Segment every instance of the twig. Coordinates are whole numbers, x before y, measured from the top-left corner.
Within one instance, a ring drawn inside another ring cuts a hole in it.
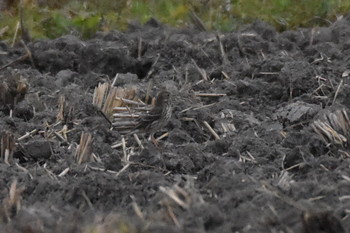
[[[97,162],[98,163],[102,163],[101,157],[100,156],[95,154],[96,153],[92,153],[92,157],[93,161]]]
[[[234,124],[232,123],[221,123],[222,128],[224,132],[225,133],[232,132],[236,132],[237,130]]]
[[[314,39],[316,32],[315,34],[316,31],[314,26],[311,31],[310,42],[309,40],[309,45],[312,45],[314,41]]]
[[[141,59],[142,49],[142,39],[140,36],[138,39],[138,54],[137,58],[140,62]]]
[[[68,167],[62,171],[58,176],[59,177],[63,177],[64,176],[69,172],[70,168]]]
[[[92,151],[92,147],[93,139],[91,134],[83,132],[81,135],[80,142],[76,150],[75,157],[77,163],[80,164],[91,160]]]
[[[150,97],[150,93],[153,86],[153,79],[149,80],[147,87],[145,101],[145,103],[148,103]]]
[[[140,118],[140,115],[136,114],[122,113],[114,113],[113,116],[115,118]]]
[[[24,187],[17,187],[17,180],[15,179],[11,184],[8,195],[2,202],[2,213],[5,221],[10,222],[12,218],[14,218],[21,208],[21,202],[22,198],[21,194],[23,193],[24,189]]]
[[[186,209],[190,208],[189,207],[189,204],[184,202],[185,201],[182,201],[180,197],[178,195],[175,189],[173,188],[166,188],[161,186],[160,185],[159,190],[165,194],[177,204],[182,207]]]
[[[350,199],[350,195],[345,195],[338,198],[341,202],[342,201],[349,200]]]
[[[217,103],[213,103],[211,104],[205,105],[198,107],[189,107],[179,112],[180,114],[183,113],[184,113],[190,110],[199,110],[201,109],[210,107],[219,104]]]
[[[248,151],[246,151],[248,155],[252,160],[254,162],[256,162],[256,160],[254,156]]]
[[[263,190],[261,190],[272,195],[289,205],[297,209],[297,210],[306,211],[307,211],[306,207],[299,203],[295,201],[291,198],[285,195],[279,191],[271,185],[265,181],[262,181],[261,183]]]
[[[144,106],[140,107],[133,107],[132,109],[136,111],[148,111],[152,109],[153,108],[146,105],[143,104],[145,103],[140,103]],[[130,107],[114,107],[113,110],[118,112],[119,111],[124,111],[124,112],[126,111],[130,112]]]
[[[114,87],[119,75],[119,73],[116,73],[116,74],[112,82],[111,86]]]
[[[247,161],[253,162],[254,163],[258,163],[255,161],[256,160],[249,157],[244,156],[240,154],[239,155],[239,161],[245,163]]]
[[[167,132],[163,134],[154,140],[158,141],[162,140],[164,138],[169,136],[169,133]]]
[[[198,110],[210,107],[217,105],[219,103],[213,103],[211,104],[205,105],[198,107],[193,108],[193,110]]]
[[[135,165],[144,167],[151,168],[158,170],[162,172],[170,172],[165,169],[160,167],[159,167],[146,164],[142,163],[134,162],[130,161],[129,164],[131,165]]]
[[[229,63],[228,59],[223,46],[221,39],[219,35],[219,34],[216,35],[219,45],[219,47],[222,59],[223,65],[225,65]]]
[[[88,166],[89,168],[95,171],[107,172],[113,174],[117,174],[118,172],[117,171],[109,170],[104,168],[100,168],[91,166]]]
[[[113,84],[107,83],[102,83],[104,84],[99,83],[97,87],[95,88],[93,98],[93,104],[103,112],[108,120],[112,115],[115,107],[119,107],[123,106],[127,104],[132,104],[143,105],[138,102],[129,99],[127,98],[133,99],[135,95],[135,90],[131,88],[123,88],[114,86],[118,77],[118,73],[117,73],[112,83]]]
[[[126,170],[127,170],[127,169],[130,165],[130,163],[126,164],[118,173],[117,171],[116,177],[117,177]]]
[[[168,204],[166,204],[167,211],[169,215],[174,223],[178,228],[181,228],[181,226],[174,213],[172,210],[171,206]]]
[[[108,86],[108,91],[104,93],[106,97],[104,103],[102,109],[101,107],[102,113],[103,111],[108,118],[112,113],[113,109],[114,105],[113,107],[116,98],[115,97],[117,93],[117,88],[112,86]]]
[[[18,167],[18,168],[26,173],[27,173],[31,180],[33,180],[33,175],[25,168],[21,166],[17,163],[14,164]]]
[[[135,140],[141,149],[143,150],[144,148],[141,141],[138,136],[137,134],[133,134]]]
[[[326,171],[326,172],[330,172],[330,170],[322,164],[320,164],[320,167]]]
[[[215,139],[220,140],[220,137],[219,136],[213,129],[209,124],[207,121],[203,121],[204,125],[210,132],[214,137]]]
[[[125,162],[127,162],[127,157],[126,146],[126,142],[124,137],[122,137],[122,145],[123,155],[123,159],[121,159]]]
[[[38,129],[35,129],[30,132],[27,132],[26,134],[22,136],[17,139],[17,142],[21,141],[29,137],[34,135],[34,134],[38,132]]]
[[[102,109],[106,94],[107,90],[108,90],[109,84],[107,83],[102,83],[104,84],[99,83],[97,87],[95,87],[93,98],[93,99],[92,103],[100,109]]]
[[[145,221],[145,218],[140,208],[136,202],[134,201],[133,200],[132,205],[133,209],[135,213],[140,219],[141,221]]]
[[[114,99],[120,100],[127,104],[129,104],[142,106],[146,105],[144,103],[136,101],[123,98],[119,97],[117,97]],[[114,107],[113,109],[115,109]]]
[[[16,25],[16,29],[14,35],[11,45],[11,48],[13,48],[18,34],[18,32],[20,28],[20,22],[18,21]]]
[[[11,163],[13,158],[13,153],[16,145],[15,143],[15,139],[13,134],[9,132],[4,132],[1,138],[1,151],[0,156],[3,160],[5,164],[10,165],[10,161]]]
[[[217,66],[209,56],[203,49],[203,48],[200,49],[202,52],[207,58],[211,63],[213,67],[216,67]]]
[[[7,31],[8,31],[9,27],[7,24],[6,26],[0,29],[0,37],[4,35],[3,34]]]
[[[226,96],[226,94],[224,93],[195,93],[196,96],[203,97],[215,97]]]
[[[56,175],[51,171],[47,168],[46,167],[46,163],[43,167],[44,169],[48,174],[50,178],[57,181],[58,179]]]
[[[257,74],[266,75],[277,75],[280,73],[278,72],[260,72]]]
[[[284,169],[286,171],[288,171],[301,166],[305,164],[304,162],[300,162],[300,163],[295,164],[289,167]]]
[[[192,22],[198,30],[202,31],[203,32],[207,31],[207,30],[204,24],[200,18],[196,15],[194,11],[191,10],[189,14],[190,18]]]
[[[29,42],[31,41],[31,38],[28,30],[25,28],[24,23],[24,1],[20,1],[19,11],[20,15],[20,25],[21,33],[21,37],[24,41]]]
[[[3,65],[1,68],[0,66],[0,70],[2,70],[16,63],[24,60],[28,58],[30,56],[27,54],[24,55],[18,58],[13,61],[8,63],[9,64]]]
[[[118,148],[122,146],[122,143],[117,143],[113,145],[112,144],[111,148],[114,149]]]
[[[341,87],[343,84],[343,79],[342,79],[339,84],[335,93],[334,100],[333,98],[332,104],[334,104],[336,99]]]
[[[230,78],[226,72],[222,71],[221,72],[221,73],[227,81],[228,80],[230,79]]]
[[[155,61],[152,65],[149,71],[146,76],[146,80],[148,80],[149,77],[153,74],[155,65],[156,65],[160,57],[160,53],[159,55],[158,53]]]
[[[112,126],[112,122],[110,120],[102,110],[97,111],[99,112],[102,117],[103,115],[103,117],[107,122],[109,125],[110,128]]]
[[[23,46],[25,50],[28,55],[30,61],[33,68],[35,68],[35,66],[31,51],[29,49],[23,40],[20,41]]]
[[[208,77],[206,71],[198,66],[195,60],[193,59],[191,59],[192,62],[197,70],[201,76],[203,80],[208,81]]]
[[[189,121],[194,122],[196,126],[197,126],[199,130],[202,130],[199,124],[195,118],[185,117],[181,118],[182,121]]]
[[[179,112],[181,114],[190,110],[194,109],[194,107],[189,107],[185,109],[183,109],[183,110]]]
[[[61,135],[57,132],[55,131],[51,132],[59,139],[59,141],[63,142],[67,142],[67,139],[66,139]]]
[[[114,128],[115,129],[119,132],[123,134],[127,132],[125,131],[129,131],[132,130],[135,126],[136,125],[135,121],[129,121],[131,120],[123,121],[117,120],[119,121],[117,121],[112,124]]]
[[[345,175],[342,175],[342,178],[349,182],[350,182],[350,177]]]
[[[92,208],[93,210],[93,206],[92,203],[86,194],[85,191],[82,191],[82,195],[84,199],[85,199],[87,203],[91,210]]]

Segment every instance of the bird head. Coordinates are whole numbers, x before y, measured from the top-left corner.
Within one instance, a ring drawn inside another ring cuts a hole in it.
[[[162,106],[164,104],[169,102],[170,96],[170,92],[166,91],[161,91],[157,96],[155,106]]]

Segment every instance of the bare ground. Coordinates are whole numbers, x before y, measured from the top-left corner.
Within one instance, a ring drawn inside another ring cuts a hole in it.
[[[350,160],[348,146],[350,127],[347,115],[350,105],[350,63],[350,17],[346,16],[327,27],[278,32],[265,23],[257,22],[231,33],[198,32],[193,29],[173,29],[152,20],[144,26],[134,25],[126,32],[101,33],[86,42],[72,36],[66,36],[52,40],[42,40],[29,43],[28,47],[32,54],[32,62],[28,58],[3,67],[27,53],[20,43],[13,48],[0,42],[0,78],[2,85],[15,85],[7,97],[1,88],[0,131],[2,135],[0,173],[0,199],[3,203],[0,209],[1,232],[255,232],[350,232]],[[98,83],[111,82],[117,73],[116,86],[137,88],[139,97],[143,97],[150,82],[152,97],[164,86],[176,97],[172,120],[162,132],[168,132],[169,136],[160,140],[158,148],[142,136],[143,150],[130,138],[125,152],[130,156],[128,164],[123,160],[124,154],[122,148],[111,148],[121,141],[121,136],[92,104],[93,92]],[[82,132],[91,133],[93,140],[92,150],[96,160],[77,165],[74,156]],[[60,95],[65,97],[68,117],[58,121]],[[5,147],[15,143],[12,160],[5,164]],[[18,87],[18,80],[24,80],[28,88],[25,96]],[[205,122],[216,132],[216,137],[209,130]]]

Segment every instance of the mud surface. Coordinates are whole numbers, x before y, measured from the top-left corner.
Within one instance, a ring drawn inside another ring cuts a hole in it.
[[[1,158],[0,168],[1,232],[287,232],[350,232],[350,161],[348,144],[350,128],[345,122],[339,131],[343,137],[334,132],[323,137],[315,130],[314,123],[331,121],[332,116],[344,114],[350,108],[350,27],[350,17],[344,17],[328,27],[279,32],[260,21],[231,33],[199,32],[193,29],[173,29],[153,21],[143,26],[133,25],[128,32],[101,33],[91,40],[83,41],[70,35],[52,40],[37,41],[27,44],[34,60],[25,59],[0,70],[1,84],[15,85],[8,96],[1,95],[0,130],[3,136],[16,144],[9,165]],[[169,136],[160,140],[157,147],[145,136],[141,136],[143,150],[130,137],[125,151],[130,157],[128,165],[123,159],[124,153],[121,147],[111,148],[122,140],[120,133],[110,127],[109,123],[92,104],[94,88],[100,83],[111,82],[118,72],[116,86],[137,88],[139,96],[143,98],[150,82],[152,97],[162,88],[167,88],[174,95],[174,112],[170,123],[155,136],[168,132]],[[78,165],[74,157],[82,132],[91,133],[93,138],[92,150],[95,160]],[[0,66],[4,66],[27,53],[20,43],[13,48],[1,42]],[[68,119],[58,120],[60,96],[64,96],[70,113]],[[29,87],[25,96],[18,89],[18,80],[24,80]],[[210,133],[204,122],[210,125],[218,137]],[[202,93],[217,94],[208,97]]]

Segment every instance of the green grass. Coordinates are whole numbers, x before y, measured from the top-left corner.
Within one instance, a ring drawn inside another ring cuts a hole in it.
[[[344,0],[220,0],[123,0],[56,0],[53,5],[51,0],[47,0],[47,4],[38,6],[34,0],[27,0],[24,6],[24,19],[25,25],[33,38],[54,38],[61,35],[74,32],[84,38],[90,38],[97,30],[108,31],[114,29],[125,30],[130,20],[137,20],[144,23],[153,17],[169,25],[179,27],[191,24],[189,13],[192,10],[200,17],[209,30],[215,30],[230,31],[235,29],[243,23],[249,23],[257,19],[263,20],[273,25],[279,30],[284,30],[299,27],[311,27],[319,25],[327,25],[328,21],[333,21],[337,15],[342,15],[350,12],[350,0]],[[0,14],[0,30],[6,26],[10,28],[0,39],[10,40],[14,34],[19,17],[19,11],[18,6],[13,6]]]
[[[250,0],[237,1],[237,7],[233,12],[237,17],[242,19],[246,22],[251,21],[254,15],[258,14],[260,18],[272,24],[279,29],[283,30],[286,29],[300,27],[311,27],[317,25],[322,25],[326,23],[326,20],[334,20],[337,14],[345,14],[350,11],[350,2],[343,0],[286,0],[282,1],[278,0],[266,0],[262,1]],[[260,9],[258,13],[256,9]]]

